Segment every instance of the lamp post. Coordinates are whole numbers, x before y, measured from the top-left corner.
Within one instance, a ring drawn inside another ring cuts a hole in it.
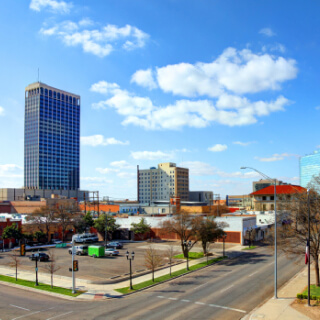
[[[129,251],[127,251],[126,254],[127,260],[131,261],[130,262],[130,290],[133,290],[132,281],[132,260],[134,260],[134,255],[136,254],[132,251],[130,259],[129,256]]]
[[[105,246],[107,249],[107,239],[108,235],[107,226],[108,219],[108,215],[106,212],[106,216],[105,231]]]
[[[38,266],[39,254],[35,256],[35,265],[36,279],[35,286],[36,286],[40,285],[38,283]]]
[[[308,239],[307,243],[308,249],[308,306],[312,306],[310,304],[310,189],[307,189],[307,197],[308,215]]]
[[[223,257],[225,257],[225,243],[226,235],[225,233],[222,237],[223,241]]]
[[[187,269],[189,272],[189,249],[191,248],[192,244],[191,240],[188,241],[184,240],[183,243],[184,246],[187,250]]]
[[[275,224],[275,229],[274,233],[275,243],[275,248],[274,261],[275,259],[274,266],[274,297],[275,299],[279,298],[277,296],[277,216],[276,197],[276,179],[273,179],[261,172],[254,168],[250,167],[242,167],[239,169],[250,169],[258,173],[267,180],[272,181],[274,185],[274,204]]]

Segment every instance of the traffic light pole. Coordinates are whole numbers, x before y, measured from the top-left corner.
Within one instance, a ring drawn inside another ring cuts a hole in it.
[[[74,295],[75,291],[75,279],[74,264],[74,255],[75,253],[74,248],[75,250],[74,245],[74,240],[72,240],[72,292]]]

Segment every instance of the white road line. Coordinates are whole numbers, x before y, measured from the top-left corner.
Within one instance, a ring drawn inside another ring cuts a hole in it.
[[[167,299],[171,300],[177,300],[179,299],[175,298],[170,297],[170,298]]]
[[[235,285],[232,285],[228,287],[220,291],[220,292],[224,292],[228,290],[234,286]]]
[[[182,299],[181,302],[190,302],[190,300]]]
[[[28,311],[30,311],[30,309],[25,308],[11,304],[9,305],[20,309],[22,309]]]
[[[205,305],[205,303],[201,302],[195,302],[195,304],[201,305]]]
[[[72,313],[74,311],[72,311],[62,314],[49,318],[45,319],[48,320],[49,320],[59,317]]]
[[[243,313],[246,313],[246,311],[238,309],[227,307],[217,305],[213,304],[209,304],[209,306],[217,308],[220,308],[228,310],[235,311]]]
[[[166,298],[163,296],[156,296],[159,298]]]
[[[202,284],[198,286],[193,288],[193,290],[195,290],[209,283],[205,283],[203,284]]]
[[[248,276],[249,277],[253,276],[255,274],[259,272],[257,271],[253,273]]]
[[[21,316],[11,319],[14,320],[29,316],[35,314],[40,313],[40,311],[36,311],[36,312],[31,313]]]

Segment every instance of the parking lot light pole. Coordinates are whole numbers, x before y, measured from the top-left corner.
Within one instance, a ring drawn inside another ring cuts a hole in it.
[[[187,241],[185,239],[183,243],[184,245],[187,250],[187,269],[189,272],[189,249],[191,248],[192,244],[191,240]]]
[[[261,172],[254,168],[250,167],[242,167],[239,169],[250,169],[258,173],[267,180],[273,182],[274,186],[274,217],[275,221],[274,242],[275,249],[274,258],[274,297],[275,299],[279,298],[277,296],[277,212],[276,201],[277,197],[276,190],[276,179],[273,179]]]
[[[40,285],[38,283],[38,262],[39,256],[36,256],[35,261],[35,265],[36,277],[36,281],[35,286],[36,286]]]
[[[132,279],[132,260],[134,260],[134,255],[136,254],[132,251],[130,259],[129,257],[129,253],[127,250],[126,255],[128,261],[129,259],[130,265],[130,290],[133,290]]]

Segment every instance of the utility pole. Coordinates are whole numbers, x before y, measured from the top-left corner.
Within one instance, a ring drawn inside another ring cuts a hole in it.
[[[75,251],[74,244],[74,240],[72,240],[72,293],[74,294],[76,292],[75,289],[75,280],[74,265],[74,257]]]

